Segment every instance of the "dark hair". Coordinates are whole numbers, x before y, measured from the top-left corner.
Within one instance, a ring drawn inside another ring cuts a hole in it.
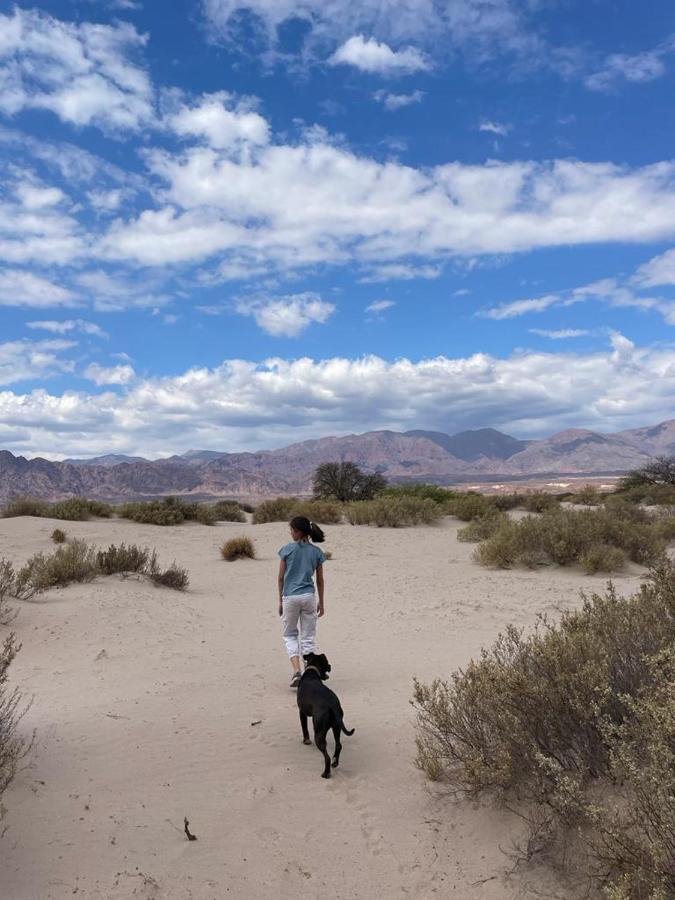
[[[315,543],[320,543],[324,541],[324,533],[320,527],[306,517],[302,516],[295,516],[290,523],[290,527],[308,537]]]

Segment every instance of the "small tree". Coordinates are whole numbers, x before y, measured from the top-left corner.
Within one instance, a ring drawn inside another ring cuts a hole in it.
[[[642,485],[665,484],[675,486],[675,456],[661,456],[649,463],[639,469],[634,470],[628,473],[620,482],[620,487],[626,489]]]
[[[327,499],[332,498],[344,502],[355,500],[366,500],[371,499],[386,487],[387,481],[380,473],[365,474],[355,463],[348,461],[340,462],[324,463],[318,466],[313,476],[313,490],[315,498]]]

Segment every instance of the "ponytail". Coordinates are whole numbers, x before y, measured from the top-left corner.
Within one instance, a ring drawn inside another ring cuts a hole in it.
[[[309,538],[316,543],[322,543],[325,539],[324,534],[321,528],[304,516],[295,516],[290,523],[291,528],[301,533]]]

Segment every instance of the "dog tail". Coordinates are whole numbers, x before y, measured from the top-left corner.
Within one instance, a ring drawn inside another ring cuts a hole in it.
[[[352,736],[354,734],[355,730],[355,729],[348,730],[345,726],[343,721],[341,720],[340,724],[341,730],[344,734],[348,736]]]

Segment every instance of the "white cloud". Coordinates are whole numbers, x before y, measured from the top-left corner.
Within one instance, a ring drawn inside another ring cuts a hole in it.
[[[539,313],[558,303],[560,299],[559,295],[555,294],[550,294],[538,298],[524,299],[503,304],[478,312],[481,317],[497,320],[503,320],[518,317],[525,314],[534,312]]]
[[[479,124],[478,129],[479,131],[493,134],[504,137],[508,135],[512,130],[512,126],[507,123],[501,123],[488,120],[484,120]]]
[[[163,306],[170,302],[171,297],[161,292],[152,278],[142,277],[129,278],[122,275],[111,274],[101,269],[92,269],[75,276],[74,280],[85,303],[100,312],[116,312],[131,308],[154,308]]]
[[[633,55],[619,53],[608,56],[600,69],[586,77],[585,84],[589,89],[597,91],[606,91],[615,87],[618,82],[625,81],[636,83],[646,83],[662,77],[667,72],[663,57],[674,49],[672,41],[654,50],[648,51]]]
[[[414,362],[404,358],[390,363],[378,357],[282,360],[274,359],[259,363],[230,359],[215,369],[195,368],[176,376],[135,381],[122,394],[71,392],[53,396],[42,390],[25,394],[0,391],[0,419],[7,428],[30,432],[22,446],[54,455],[110,452],[111,448],[147,455],[161,455],[198,445],[241,450],[275,446],[331,434],[349,433],[381,428],[405,429],[423,427],[452,431],[489,425],[524,435],[548,433],[566,427],[586,427],[615,431],[672,418],[672,399],[675,394],[675,349],[666,347],[640,348],[614,334],[611,348],[590,354],[522,352],[502,360],[483,353],[463,358],[438,357]]]
[[[441,274],[443,269],[439,266],[427,265],[417,265],[402,263],[393,263],[379,266],[375,266],[358,280],[362,283],[374,283],[386,281],[424,279],[437,279]]]
[[[334,304],[324,301],[316,294],[306,293],[270,299],[244,298],[237,303],[236,309],[240,314],[253,317],[260,328],[270,335],[277,337],[296,337],[310,325],[314,323],[324,324],[335,310]]]
[[[351,37],[340,46],[333,54],[329,60],[330,65],[350,65],[364,72],[382,74],[403,74],[428,70],[431,66],[422,53],[414,47],[405,47],[398,51],[394,50],[386,43],[380,42],[373,38],[366,39],[363,35],[359,34]]]
[[[675,249],[671,249],[660,255],[653,258],[639,268],[634,277],[634,282],[644,287],[648,287],[666,285],[675,285]]]
[[[562,340],[575,338],[589,335],[590,331],[583,329],[567,329],[549,330],[545,329],[531,328],[528,332],[555,340]]]
[[[190,107],[183,105],[178,111],[167,118],[167,124],[177,135],[203,138],[211,146],[218,149],[227,149],[239,147],[243,145],[263,145],[269,142],[269,126],[265,119],[251,108],[251,100],[236,100],[227,91],[204,95],[196,105]]]
[[[84,371],[84,377],[93,382],[98,386],[107,385],[126,385],[132,382],[136,377],[132,365],[122,365],[111,367],[105,367],[95,363],[91,363]]]
[[[108,334],[99,326],[94,323],[81,319],[59,321],[51,320],[30,321],[26,323],[27,327],[31,329],[45,330],[52,333],[59,334],[65,334],[73,332],[78,332],[98,337],[107,338]]]
[[[134,130],[153,119],[153,93],[147,73],[129,58],[147,40],[128,23],[119,22],[113,25],[64,22],[38,10],[25,10],[15,7],[10,15],[0,15],[0,110],[11,116],[26,108],[50,110],[64,121],[76,126],[95,125],[114,130]]]
[[[24,270],[14,269],[0,270],[0,306],[22,306],[36,308],[43,308],[59,306],[69,307],[77,305],[77,300],[72,291],[54,283],[45,278]]]
[[[394,111],[407,106],[421,102],[424,96],[424,91],[416,90],[408,94],[396,94],[390,93],[384,90],[379,90],[374,93],[374,99],[381,103],[389,111]]]
[[[23,381],[48,378],[60,374],[73,372],[74,363],[60,356],[64,351],[76,346],[76,342],[61,340],[48,340],[40,341],[20,340],[0,343],[0,385],[6,385]],[[0,392],[0,398],[5,396]]]
[[[379,313],[384,311],[394,306],[396,302],[386,299],[375,301],[365,307],[366,312],[370,312]]]

